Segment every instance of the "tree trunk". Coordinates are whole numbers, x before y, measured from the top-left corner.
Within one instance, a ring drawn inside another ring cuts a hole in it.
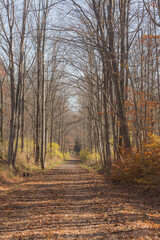
[[[125,115],[125,111],[123,103],[123,97],[122,99],[123,94],[121,93],[121,89],[119,84],[120,80],[120,76],[117,63],[116,61],[116,57],[114,45],[114,41],[113,22],[113,9],[112,0],[109,0],[108,9],[108,18],[109,26],[108,30],[109,38],[109,60],[111,61],[113,70],[112,75],[113,80],[114,84],[115,94],[117,99],[118,113],[119,118],[121,123],[122,134],[124,141],[124,145],[126,149],[130,149],[131,147],[129,132],[127,124],[126,116]]]

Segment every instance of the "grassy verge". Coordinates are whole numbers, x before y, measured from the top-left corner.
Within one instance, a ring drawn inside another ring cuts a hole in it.
[[[47,163],[45,169],[46,170],[42,170],[40,165],[36,165],[33,158],[30,157],[28,160],[25,153],[18,153],[16,164],[16,166],[13,170],[13,168],[8,166],[7,161],[1,158],[0,159],[0,193],[7,193],[16,188],[23,182],[28,178],[24,177],[23,176],[24,173],[29,173],[29,177],[31,177],[37,175],[37,174],[42,172],[53,168],[63,163],[64,161],[63,159],[57,158],[55,157],[54,159],[49,158],[47,159]]]
[[[99,172],[103,169],[98,165],[97,167],[97,164],[93,165],[95,164],[89,165],[88,165],[84,162],[83,161],[80,165],[81,167],[87,170],[93,170]]]
[[[4,184],[11,183],[15,182],[16,178],[16,177],[12,168],[8,168],[10,167],[8,166],[6,161],[2,159],[0,159],[0,184]]]
[[[79,154],[79,157],[82,162],[82,166],[87,169],[90,170],[88,169],[92,169],[98,171],[100,171],[101,170],[100,155],[96,152],[93,150],[93,152],[91,152],[86,148],[84,149],[82,149]]]

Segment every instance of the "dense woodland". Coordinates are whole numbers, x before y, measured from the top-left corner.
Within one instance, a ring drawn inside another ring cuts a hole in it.
[[[36,164],[40,164],[44,170],[48,153],[53,143],[57,143],[63,153],[75,148],[81,150],[80,155],[84,161],[87,155],[92,158],[108,171],[113,170],[114,178],[128,171],[127,179],[134,174],[131,170],[135,169],[140,176],[139,181],[157,182],[159,178],[160,152],[160,89],[159,56],[160,34],[159,30],[160,24],[160,6],[159,1],[141,0],[55,0],[0,0],[0,7],[0,98],[0,130],[1,152],[2,157],[7,159],[9,165],[15,167],[17,155],[20,151],[32,155]],[[147,173],[147,179],[143,179]],[[28,145],[32,146],[28,150]]]

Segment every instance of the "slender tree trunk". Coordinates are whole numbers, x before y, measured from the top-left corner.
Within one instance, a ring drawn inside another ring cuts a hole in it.
[[[106,151],[106,162],[105,160],[108,170],[112,169],[111,168],[111,157],[110,144],[109,137],[110,139],[109,126],[108,107],[108,102],[106,96],[108,96],[108,87],[109,83],[108,83],[111,77],[110,70],[111,69],[107,68],[107,64],[105,63],[105,59],[103,62],[104,62],[103,66],[104,80],[104,92],[103,96],[104,100],[104,110],[105,126],[105,143],[106,147],[105,145]]]
[[[4,156],[3,155],[3,83],[1,79],[0,86],[0,96],[1,94],[0,101],[0,157]]]
[[[35,162],[38,166],[39,162],[40,152],[39,140],[40,122],[40,91],[41,73],[41,38],[40,21],[40,3],[39,1],[39,6],[37,28],[37,95],[36,112],[36,143],[36,147]]]
[[[119,83],[120,77],[120,76],[116,60],[116,57],[114,45],[114,41],[113,22],[113,9],[112,0],[109,0],[108,7],[108,18],[109,26],[108,30],[109,38],[109,59],[111,60],[112,64],[113,71],[112,75],[114,84],[115,94],[117,99],[118,113],[119,118],[121,123],[122,133],[122,134],[124,141],[124,145],[126,149],[130,149],[131,147],[129,132],[127,124],[127,120],[125,114],[125,110],[124,108],[122,95]]]
[[[24,97],[25,91],[24,93],[25,85],[24,87],[25,83],[25,73],[23,73],[22,89],[22,95],[21,110],[21,150],[23,153],[24,147]],[[25,69],[25,66],[24,67]]]
[[[13,22],[10,26],[10,35],[9,52],[9,60],[10,78],[11,96],[11,111],[10,128],[9,140],[8,155],[8,164],[10,165],[12,164],[13,166],[13,148],[15,133],[15,121],[14,123],[15,117],[15,77],[14,62],[13,45],[13,32],[12,34],[13,28]]]

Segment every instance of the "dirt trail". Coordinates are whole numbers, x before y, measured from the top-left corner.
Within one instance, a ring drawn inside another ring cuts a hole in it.
[[[75,160],[70,160],[55,169],[47,171],[30,178],[26,182],[21,184],[19,188],[8,194],[0,197],[0,239],[21,239],[25,240],[30,239],[66,239],[70,240],[82,239],[86,240],[95,239],[160,239],[160,220],[159,205],[152,207],[143,203],[142,199],[138,200],[136,195],[132,194],[113,186],[110,181],[106,181],[104,177],[92,171],[85,170],[79,166],[79,162]]]

